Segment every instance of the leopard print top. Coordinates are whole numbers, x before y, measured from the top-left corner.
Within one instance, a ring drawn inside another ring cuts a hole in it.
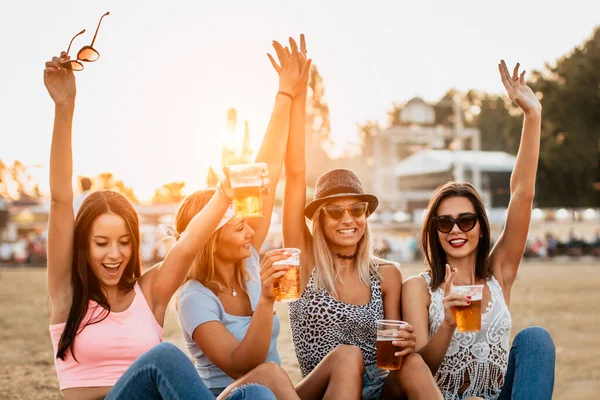
[[[366,365],[376,364],[376,330],[375,321],[384,318],[384,312],[381,288],[379,279],[375,276],[371,275],[371,301],[365,305],[356,305],[342,302],[336,299],[324,290],[317,291],[313,289],[314,269],[311,277],[299,300],[289,303],[289,315],[295,351],[303,378],[308,375],[330,351],[341,345],[353,345],[361,348]]]

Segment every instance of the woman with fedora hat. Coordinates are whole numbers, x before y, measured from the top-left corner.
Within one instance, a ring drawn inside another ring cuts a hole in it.
[[[258,253],[266,237],[278,178],[282,167],[292,110],[300,103],[306,103],[307,80],[310,63],[304,56],[305,42],[302,34],[299,49],[295,41],[290,37],[290,55],[279,42],[273,41],[279,64],[272,60],[280,76],[280,86],[272,119],[257,158],[269,163],[270,191],[263,206],[264,218],[245,219],[236,217],[232,205],[228,210],[223,206],[218,213],[222,219],[198,253],[179,295],[178,302],[178,315],[187,346],[195,360],[196,367],[207,387],[220,398],[227,396],[232,387],[230,382],[258,383],[270,389],[278,399],[321,399],[321,392],[338,393],[353,377],[346,373],[346,360],[340,354],[318,368],[318,374],[306,377],[296,389],[281,366],[282,359],[276,344],[280,329],[279,315],[275,314],[273,281],[283,275],[289,266],[273,264],[289,258],[290,254],[283,249],[267,251],[261,261]],[[186,232],[188,224],[196,214],[205,210],[216,199],[232,201],[233,192],[227,181],[216,191],[196,192],[185,199],[177,213],[175,235]],[[345,397],[334,395],[337,400]]]
[[[300,278],[301,298],[288,306],[295,350],[302,375],[317,380],[325,380],[320,366],[329,364],[345,370],[342,387],[336,385],[337,393],[325,385],[304,388],[301,382],[297,387],[298,393],[310,394],[301,398],[347,399],[410,398],[438,399],[442,398],[429,369],[420,356],[414,353],[415,337],[411,326],[398,333],[396,356],[403,356],[402,369],[389,373],[376,367],[376,319],[401,319],[400,303],[402,275],[398,266],[374,256],[368,217],[377,209],[378,197],[365,192],[359,178],[350,170],[338,169],[327,172],[317,180],[314,200],[306,206],[305,117],[305,102],[295,102],[292,108],[290,130],[285,161],[286,180],[283,211],[283,230],[284,246],[301,249]],[[311,219],[311,229],[307,226],[305,218]]]

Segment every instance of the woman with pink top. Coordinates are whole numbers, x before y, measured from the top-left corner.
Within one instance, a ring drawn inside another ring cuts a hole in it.
[[[50,159],[51,205],[49,227],[47,284],[51,306],[50,332],[55,354],[55,365],[61,390],[66,399],[214,399],[185,354],[172,344],[162,343],[163,325],[167,305],[185,277],[195,255],[222,220],[217,211],[227,205],[226,199],[218,194],[190,222],[185,232],[168,253],[163,263],[142,274],[139,252],[139,224],[136,212],[127,199],[119,193],[108,191],[94,192],[87,197],[75,217],[73,205],[71,133],[76,93],[75,77],[66,52],[46,63],[44,83],[55,104],[55,117]],[[242,383],[255,381],[247,375],[244,381],[233,382],[228,388],[227,399],[275,399],[273,393],[264,386]]]

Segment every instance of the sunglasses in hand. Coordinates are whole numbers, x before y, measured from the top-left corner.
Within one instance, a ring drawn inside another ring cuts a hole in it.
[[[99,52],[93,48],[94,43],[96,39],[101,22],[104,17],[110,14],[110,12],[107,12],[101,17],[92,41],[90,45],[87,45],[81,48],[77,54],[77,59],[65,61],[61,64],[64,68],[69,69],[75,71],[80,71],[84,69],[84,67],[81,61],[86,62],[93,62],[97,60],[100,56]],[[83,30],[74,36],[71,40],[69,44],[68,48],[66,52],[66,56],[70,55],[69,54],[70,48],[75,38],[87,31],[84,28]]]

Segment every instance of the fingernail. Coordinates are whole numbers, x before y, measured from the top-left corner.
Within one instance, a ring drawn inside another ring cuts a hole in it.
[[[469,301],[466,303],[469,305],[472,303]]]
[[[278,251],[283,254],[283,253],[287,252],[286,251],[282,249]]]
[[[399,336],[398,333],[394,333],[392,336],[394,337],[398,337]]]
[[[470,301],[471,297],[471,296],[467,296],[467,297]]]
[[[397,351],[394,355],[398,357],[399,355],[400,357],[400,353],[398,352]]]

